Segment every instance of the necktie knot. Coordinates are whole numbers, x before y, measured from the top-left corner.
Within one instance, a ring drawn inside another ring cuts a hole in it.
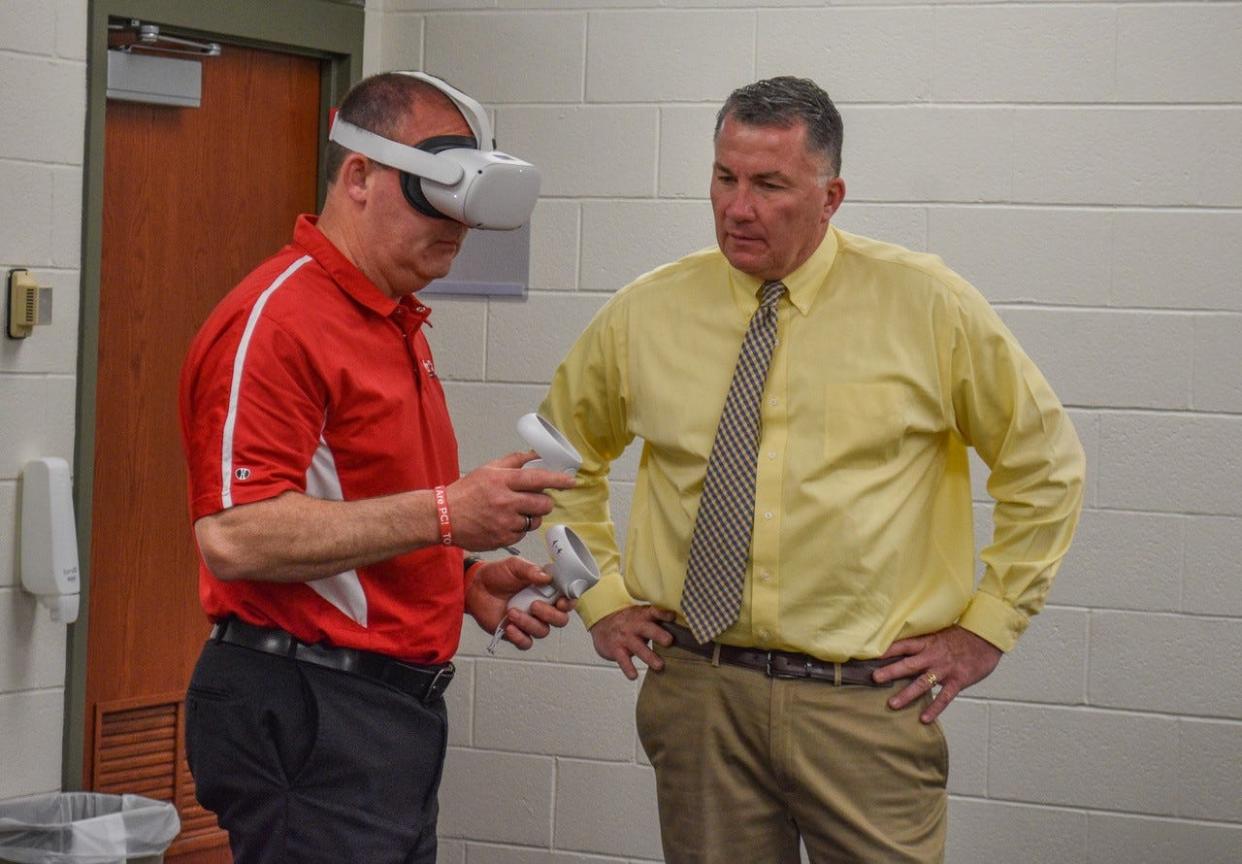
[[[786,287],[782,281],[778,280],[774,280],[764,283],[761,288],[760,303],[760,308],[771,308],[777,303],[782,294],[786,292]]]

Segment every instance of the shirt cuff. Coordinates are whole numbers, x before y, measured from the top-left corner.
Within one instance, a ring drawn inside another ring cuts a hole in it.
[[[984,639],[1004,652],[1011,651],[1015,646],[1018,638],[1026,630],[1030,619],[1001,599],[985,592],[976,592],[967,607],[958,620],[958,625]]]
[[[577,607],[578,612],[588,630],[601,619],[625,607],[636,605],[636,601],[627,593],[622,576],[618,573],[605,575],[579,599]]]

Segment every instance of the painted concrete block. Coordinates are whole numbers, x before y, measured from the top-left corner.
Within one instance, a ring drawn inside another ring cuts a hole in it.
[[[723,100],[704,106],[662,105],[659,114],[658,195],[663,198],[708,199],[714,156],[714,134],[716,117]]]
[[[1001,315],[1064,403],[1096,407],[1184,409],[1190,407],[1193,339],[1196,323],[1190,316],[1178,313],[1123,311],[1085,311],[1023,307],[1002,308]]]
[[[1194,333],[1191,341],[1194,356],[1192,405],[1197,410],[1242,413],[1242,315],[1194,315]]]
[[[996,704],[990,707],[990,749],[988,763],[988,790],[991,797],[1023,802],[1172,815],[1179,809],[1175,789],[1180,770],[1176,719],[1087,709]]]
[[[1047,608],[1036,616],[1014,650],[1005,655],[992,675],[977,684],[968,691],[972,697],[1059,704],[1083,704],[1086,696],[1088,613],[1084,610],[1061,608]]]
[[[1183,602],[1182,610],[1194,613],[1242,617],[1242,519],[1218,517],[1194,517],[1187,520],[1185,531],[1185,560]]]
[[[480,660],[475,662],[478,671],[474,745],[489,749],[620,762],[630,760],[633,751],[635,690],[627,681],[605,669],[593,669],[552,664],[536,664]]]
[[[1237,677],[1236,652],[1242,651],[1242,620],[1166,614],[1096,611],[1091,613],[1089,700],[1091,704],[1125,709],[1229,718],[1242,717],[1242,694],[1226,683]]]
[[[541,12],[524,13],[460,14],[431,15],[426,18],[425,63],[427,71],[443,76],[459,88],[485,103],[577,102],[582,100],[586,30],[586,15],[574,12]]]
[[[754,16],[745,12],[684,10],[602,11],[590,14],[586,74],[586,100],[594,102],[722,101],[733,89],[752,80],[754,65]]]
[[[758,78],[789,74],[813,79],[838,103],[889,101],[904,102],[926,100],[934,67],[932,9],[915,7],[906,9],[838,8],[815,10],[765,10],[757,13],[758,27],[756,69]]]
[[[581,291],[614,292],[646,272],[701,249],[716,246],[712,211],[707,202],[655,201],[623,202],[601,202],[589,201],[582,204],[582,258]]]
[[[1238,793],[1237,758],[1242,749],[1242,724],[1235,719],[1229,722],[1217,722],[1182,718],[1179,722],[1180,742],[1178,750],[1179,768],[1177,795],[1179,803],[1178,816],[1242,824],[1242,797]],[[1235,676],[1216,680],[1222,689],[1231,689]]]
[[[1101,450],[1099,470],[1099,504],[1113,508],[1221,515],[1242,515],[1242,450],[1236,446],[1242,435],[1242,417],[1229,417],[1120,412],[1101,415]]]
[[[1082,515],[1074,542],[1053,587],[1052,602],[1074,606],[1153,611],[1178,611],[1181,602],[1184,541],[1187,520],[1183,517],[1158,514],[1087,510]]]
[[[941,106],[845,106],[841,108],[845,129],[845,146],[842,173],[854,202],[949,202],[1012,201],[1014,112],[1009,108]]]
[[[487,331],[487,377],[490,382],[543,383],[550,381],[554,372],[582,331],[605,302],[606,297],[550,294],[530,294],[522,302],[490,301]]]
[[[1087,814],[1066,809],[954,798],[950,803],[946,860],[958,864],[992,864],[1003,861],[1007,864],[1079,864],[1083,861],[1081,850],[1087,839]]]
[[[1079,305],[1107,305],[1109,297],[1109,265],[1112,254],[1112,215],[1100,211],[1062,208],[979,207],[930,207],[927,211],[927,250],[941,256],[949,266],[966,278],[992,302],[1013,302]]]
[[[439,832],[448,837],[547,847],[551,844],[552,802],[554,760],[546,757],[452,748],[448,750],[440,793]]]
[[[54,689],[0,694],[0,728],[7,730],[21,730],[21,734],[0,736],[0,764],[5,767],[0,773],[0,800],[61,790],[61,752],[63,728],[64,694],[61,688]]]
[[[1242,826],[1204,823],[1136,815],[1089,813],[1088,818],[1088,836],[1085,848],[1085,859],[1093,864],[1167,864],[1171,862],[1194,862],[1198,864],[1235,864],[1239,850],[1242,846]]]
[[[654,777],[652,770],[640,766],[564,759],[558,761],[555,844],[560,849],[651,859],[661,857]],[[598,818],[601,813],[609,814],[605,821]]]
[[[1235,4],[1184,5],[1155,4],[1117,7],[1117,82],[1119,99],[1138,102],[1242,102],[1242,57],[1236,49],[1242,41],[1242,9]]]
[[[581,234],[581,206],[577,201],[545,199],[537,203],[531,219],[530,289],[540,291],[568,291],[579,290],[578,280]]]
[[[1175,206],[1235,206],[1242,197],[1242,173],[1231,169],[1242,162],[1242,109],[1148,109],[1096,108],[1086,111],[1071,107],[1033,107],[1013,110],[1012,145],[1004,149],[1012,158],[1012,200],[1039,203]],[[1178,171],[1168,171],[1168,165],[1178,165]]]
[[[1044,5],[1010,4],[989,7],[955,6],[936,9],[931,22],[935,60],[932,66],[931,100],[953,102],[1098,102],[1111,100],[1115,91],[1115,14],[1112,8],[1084,4]]]
[[[482,381],[485,374],[485,354],[480,348],[485,344],[488,301],[481,297],[452,297],[431,295],[426,300],[432,309],[431,328],[425,332],[432,349],[437,373],[442,380]]]
[[[653,107],[608,106],[499,108],[497,113],[498,135],[508,150],[541,167],[543,196],[651,197],[655,189],[656,168],[654,164],[658,110]]]
[[[1235,242],[1242,234],[1242,212],[1221,212],[1120,210],[1114,214],[1114,241],[1111,259],[1112,276],[1110,294],[1110,305],[1242,311],[1242,291],[1238,290],[1237,274],[1242,271],[1242,244]]]

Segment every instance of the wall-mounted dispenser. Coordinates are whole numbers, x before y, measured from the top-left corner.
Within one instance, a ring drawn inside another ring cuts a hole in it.
[[[67,624],[76,621],[79,611],[79,564],[69,468],[65,459],[51,457],[33,460],[26,464],[22,472],[20,563],[22,585],[50,612],[52,620]]]
[[[10,271],[9,275],[7,329],[8,337],[15,339],[24,339],[31,335],[35,326],[51,324],[52,308],[52,288],[40,287],[27,269],[18,268]]]

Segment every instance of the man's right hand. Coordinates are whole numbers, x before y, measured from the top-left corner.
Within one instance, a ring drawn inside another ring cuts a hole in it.
[[[663,667],[663,661],[652,649],[649,643],[653,641],[668,648],[673,642],[673,635],[660,626],[659,622],[675,620],[675,614],[671,611],[648,605],[634,605],[619,610],[597,621],[589,630],[599,657],[616,662],[628,679],[635,680],[638,674],[632,658],[636,656],[650,668],[659,672]]]
[[[471,551],[485,551],[518,543],[527,532],[539,526],[543,516],[552,510],[553,502],[543,489],[570,489],[577,483],[571,475],[544,469],[522,469],[522,465],[538,456],[533,450],[512,453],[481,466],[447,487],[446,491],[455,545]]]

